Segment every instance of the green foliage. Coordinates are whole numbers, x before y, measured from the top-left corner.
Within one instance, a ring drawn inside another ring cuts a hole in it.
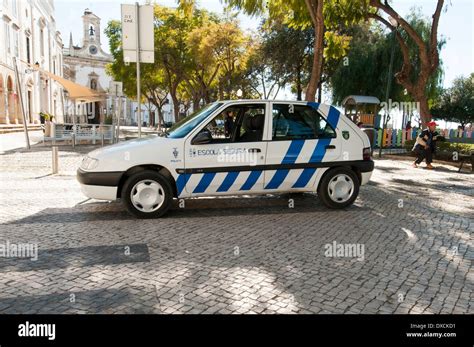
[[[301,29],[306,29],[312,27],[313,25],[305,0],[224,0],[228,5],[238,9],[252,16],[256,16],[260,15],[287,25],[292,28]],[[323,10],[325,26],[328,30],[338,29],[342,26],[348,26],[358,22],[364,18],[368,9],[368,0],[324,0],[324,5]]]
[[[40,117],[43,117],[45,121],[52,121],[54,118],[54,116],[50,114],[43,112],[41,112],[39,113]]]
[[[414,140],[406,140],[404,143],[404,147],[407,151],[411,151],[414,146],[414,145],[416,141]]]
[[[431,111],[433,115],[436,119],[442,119],[447,121],[460,123],[464,127],[465,124],[472,123],[474,122],[474,72],[469,77],[460,77],[454,80],[452,87],[445,90],[440,95]]]
[[[395,44],[393,73],[400,70],[403,63],[403,59],[400,47],[394,39],[393,33],[389,33],[383,30],[379,24],[375,23],[373,25],[367,24],[361,24],[348,29],[348,35],[352,37],[347,58],[340,61],[334,73],[330,79],[334,102],[340,104],[346,96],[355,94],[375,96],[381,100],[385,100],[385,96],[391,51]],[[425,41],[429,41],[431,27],[428,19],[423,17],[418,9],[413,9],[407,19],[417,32],[419,32]],[[442,62],[439,67],[429,80],[427,88],[427,95],[430,100],[435,100],[440,94],[442,78]],[[413,67],[410,77],[414,81],[419,74],[420,66],[418,48],[412,40],[403,32],[402,35],[408,43],[411,63]],[[394,76],[391,76],[391,92],[388,98],[398,101],[412,101],[412,97],[406,93],[405,89],[400,84],[396,83]],[[439,40],[439,50],[444,46],[445,40]]]
[[[321,57],[315,57],[323,67],[323,72],[314,69],[320,64],[306,64],[305,68],[308,80],[313,86],[319,81],[324,81],[331,75],[340,59],[346,55],[349,46],[350,38],[344,32],[345,28],[361,21],[366,17],[367,11],[369,11],[368,0],[319,0],[324,1],[323,6],[323,14],[324,28],[314,34],[321,39],[324,39],[323,46],[324,60],[320,61]],[[317,26],[316,15],[310,15],[310,8],[315,9],[318,0],[224,0],[229,6],[241,10],[250,15],[261,15],[265,17],[270,26],[275,22],[296,30],[303,30],[310,29],[314,31]],[[316,39],[312,41],[316,45],[321,41]],[[319,49],[315,46],[314,50]]]
[[[261,55],[260,62],[266,64],[274,81],[281,81],[285,84],[290,83],[293,92],[297,93],[297,98],[301,101],[301,93],[309,78],[309,71],[312,61],[312,53],[314,38],[314,30],[310,29],[301,30],[292,28],[275,21],[273,22],[264,22],[260,29],[262,33],[261,44]]]
[[[463,154],[470,154],[473,149],[472,145],[445,141],[438,141],[437,145],[437,149],[438,157],[442,156],[443,158],[450,159],[452,158],[452,153],[456,152]],[[415,140],[408,140],[404,142],[404,147],[407,151],[411,151],[415,143]],[[442,155],[445,154],[447,153],[449,155]]]
[[[348,54],[345,59],[341,60],[330,79],[330,84],[334,103],[340,104],[345,97],[349,95],[368,95],[377,97],[381,100],[385,100],[385,93],[391,50],[392,47],[395,43],[392,35],[386,35],[378,25],[372,26],[368,24],[363,24],[352,28],[349,33],[352,37]],[[403,100],[404,96],[403,89],[400,85],[392,82],[390,98],[394,100]],[[402,61],[401,52],[396,45],[394,64],[394,71],[401,67]]]
[[[168,92],[173,100],[175,119],[178,119],[180,106],[187,110],[193,103],[195,109],[199,108],[201,101],[208,102],[218,97],[232,97],[246,70],[250,49],[250,38],[242,32],[237,22],[233,19],[223,20],[214,14],[195,8],[195,1],[179,1],[179,7],[174,9],[158,5],[154,5],[154,19],[155,63],[141,65],[142,83],[142,92],[146,100],[152,103],[157,107],[160,116]],[[124,81],[124,93],[130,97],[136,97],[136,64],[125,64],[121,45],[122,35],[119,21],[110,21],[105,31],[109,39],[111,52],[115,61],[107,66],[107,71],[114,79]]]
[[[406,20],[421,37],[423,41],[428,47],[430,46],[431,30],[431,19],[423,15],[419,7],[412,7]],[[433,104],[440,94],[442,90],[442,82],[443,76],[442,61],[440,60],[439,66],[429,79],[425,91],[427,97],[429,106],[433,105]],[[401,34],[404,40],[407,44],[410,52],[410,60],[412,67],[410,78],[412,82],[416,81],[421,71],[421,67],[418,47],[412,39],[407,35],[405,31],[401,31]],[[440,38],[438,41],[438,51],[442,50],[446,43],[445,38]]]

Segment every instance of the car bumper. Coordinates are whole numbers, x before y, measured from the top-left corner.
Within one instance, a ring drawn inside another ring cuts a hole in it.
[[[119,184],[123,174],[123,172],[88,172],[81,169],[77,169],[77,179],[81,185],[81,187],[83,194],[90,198],[102,200],[115,200],[117,197],[117,192]]]
[[[87,185],[81,184],[81,189],[84,195],[89,198],[93,199],[102,200],[107,200],[112,201],[117,199],[117,191],[118,187],[101,186],[93,185]]]
[[[360,173],[372,173],[374,169],[374,161],[372,160],[361,160],[357,161],[351,162],[351,165],[357,168]]]
[[[372,175],[372,171],[370,172],[362,172],[361,175],[361,185],[364,185],[368,183],[369,182]]]
[[[372,160],[366,160],[364,161],[358,161],[356,165],[355,165],[358,169],[360,173],[361,179],[361,185],[365,185],[370,181],[374,168],[374,161]]]
[[[123,172],[93,172],[85,171],[80,168],[77,171],[77,180],[82,184],[88,185],[107,186],[111,187],[119,185]]]

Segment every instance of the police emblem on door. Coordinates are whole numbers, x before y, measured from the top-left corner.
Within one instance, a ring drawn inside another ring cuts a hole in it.
[[[177,149],[178,148],[173,148],[173,152],[172,152],[176,160],[176,158],[177,158],[179,153]]]
[[[348,140],[350,136],[350,135],[349,131],[342,131],[343,138],[346,140]]]

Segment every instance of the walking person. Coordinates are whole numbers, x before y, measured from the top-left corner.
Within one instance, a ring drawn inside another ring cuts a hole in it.
[[[432,121],[427,124],[427,129],[423,130],[416,140],[413,150],[418,157],[412,165],[415,169],[424,159],[426,162],[426,168],[431,169],[435,168],[431,164],[433,160],[433,155],[436,150],[436,142],[439,136],[436,130],[437,122]]]

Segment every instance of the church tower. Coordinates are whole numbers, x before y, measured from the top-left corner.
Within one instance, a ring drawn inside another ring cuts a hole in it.
[[[98,53],[101,49],[101,44],[100,39],[101,33],[100,22],[100,18],[94,14],[90,11],[92,10],[86,9],[82,17],[83,21],[83,49],[88,50],[89,54],[94,55]]]
[[[100,92],[105,93],[111,81],[111,76],[107,75],[106,68],[107,64],[113,62],[113,57],[102,49],[101,44],[101,35],[100,18],[93,13],[90,9],[86,9],[82,15],[83,31],[82,46],[75,46],[71,35],[68,49],[63,49],[64,65],[64,76],[68,79],[74,82]],[[82,109],[82,113],[78,122],[98,124],[104,121],[105,113],[109,112],[111,104],[109,100],[104,96],[103,100],[88,104],[87,108]]]

